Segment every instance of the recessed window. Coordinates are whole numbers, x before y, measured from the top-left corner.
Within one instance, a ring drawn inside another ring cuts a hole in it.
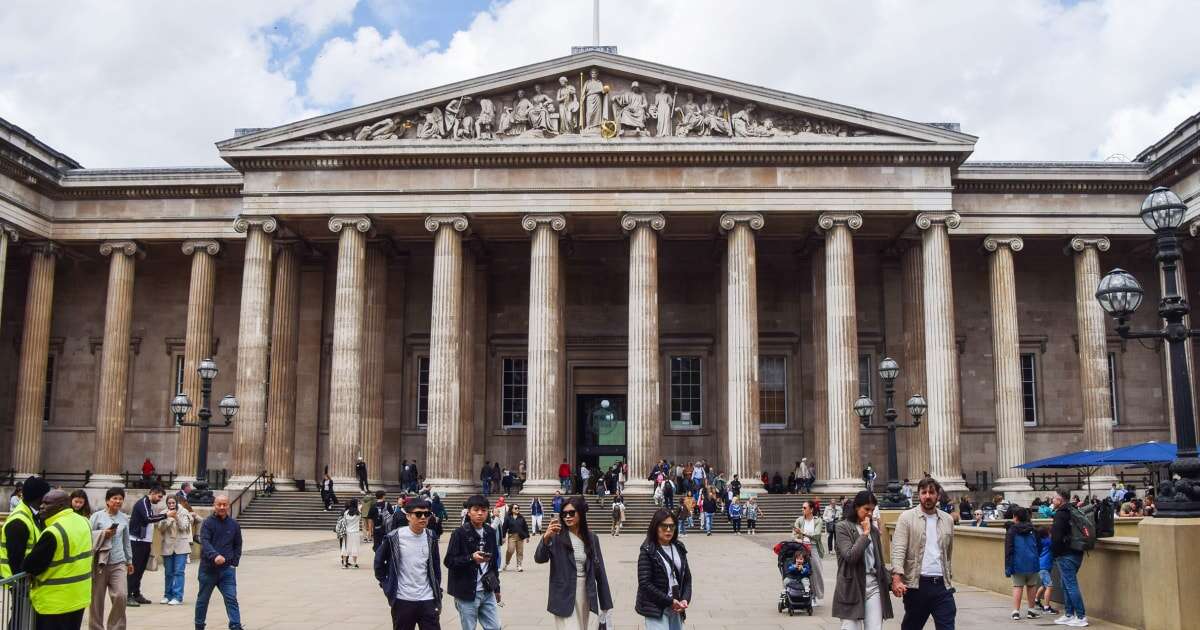
[[[1023,419],[1025,426],[1038,426],[1038,413],[1037,396],[1038,392],[1037,373],[1037,355],[1033,353],[1021,353],[1020,358],[1021,386],[1022,397]]]
[[[1108,379],[1108,385],[1110,396],[1110,410],[1113,425],[1119,425],[1118,385],[1117,354],[1110,351],[1107,355]]]
[[[859,354],[858,364],[859,390],[859,396],[872,397],[872,386],[874,374],[874,367],[873,354]]]
[[[418,368],[417,373],[418,380],[417,387],[417,427],[428,427],[429,404],[429,368],[430,364],[429,357],[425,356],[417,357]]]
[[[673,429],[695,429],[701,427],[702,399],[702,361],[700,356],[672,356],[670,360],[671,368],[670,380],[671,394],[671,409],[670,424]]]
[[[183,353],[174,355],[173,376],[172,381],[174,384],[174,390],[176,395],[184,392],[184,366],[185,362]]]
[[[777,427],[783,427],[787,425],[786,396],[786,382],[787,378],[786,357],[782,356],[759,356],[759,384],[760,426]]]
[[[524,428],[526,424],[528,382],[527,377],[527,359],[523,357],[518,358],[514,357],[503,359],[502,426],[506,428]]]
[[[43,416],[42,421],[44,425],[48,425],[51,419],[54,388],[54,382],[56,363],[56,354],[49,354],[48,357],[45,378],[45,387],[43,405]]]

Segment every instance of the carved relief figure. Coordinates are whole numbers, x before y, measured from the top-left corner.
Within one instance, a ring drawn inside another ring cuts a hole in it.
[[[599,73],[597,69],[591,69],[589,75],[589,80],[585,82],[583,87],[584,111],[584,130],[594,129],[598,130],[603,120],[604,84],[598,79]]]
[[[509,136],[514,135],[512,131],[514,115],[515,116],[513,108],[510,106],[505,106],[503,111],[500,115],[496,131],[496,134],[500,136]]]
[[[417,113],[423,118],[423,122],[418,126],[417,133],[417,139],[445,138],[444,118],[440,109],[435,107],[430,110],[421,110]]]
[[[618,126],[617,135],[621,137],[628,128],[638,135],[644,136],[648,134],[645,129],[645,122],[648,104],[646,93],[642,92],[637,80],[630,83],[630,90],[616,96],[613,100],[615,119]]]
[[[527,98],[524,90],[518,90],[512,125],[513,134],[518,135],[524,132],[530,128],[530,114],[533,108],[532,102]]]
[[[668,93],[668,86],[665,84],[661,84],[658,92],[655,96],[655,102],[650,108],[650,115],[657,120],[655,135],[657,137],[665,137],[671,135],[671,125],[674,112],[675,95]]]
[[[565,76],[558,79],[559,87],[556,95],[559,117],[558,133],[563,134],[574,133],[578,131],[578,115],[580,104],[575,86],[571,85]]]
[[[531,129],[556,132],[557,126],[557,120],[553,120],[555,112],[554,101],[547,95],[542,93],[540,85],[534,85],[534,90],[535,94],[531,100],[532,107],[529,111],[529,121]]]
[[[468,115],[466,110],[472,99],[466,95],[449,102],[445,109],[445,124],[446,136],[453,139],[470,138],[473,133],[473,118]]]
[[[767,137],[773,135],[772,131],[768,126],[759,125],[752,115],[756,107],[755,103],[747,103],[742,109],[731,116],[731,123],[733,136],[738,137]]]
[[[715,133],[726,136],[731,135],[731,130],[726,118],[725,114],[727,107],[723,110],[716,105],[711,94],[705,94],[705,101],[701,106],[701,111],[704,121],[701,131],[701,136],[709,136]]]
[[[480,112],[475,121],[475,137],[478,139],[485,139],[490,140],[495,138],[493,134],[494,128],[495,116],[494,103],[488,98],[484,97],[479,99]]]
[[[704,118],[700,106],[694,102],[694,96],[691,92],[686,94],[686,102],[680,107],[676,108],[676,112],[680,118],[679,124],[675,130],[675,136],[687,136],[694,130],[700,128],[704,121]]]

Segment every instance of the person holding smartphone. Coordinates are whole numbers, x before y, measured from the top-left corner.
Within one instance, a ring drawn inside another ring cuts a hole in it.
[[[499,552],[495,530],[487,523],[490,506],[488,500],[481,495],[473,495],[465,503],[467,517],[465,523],[454,530],[447,547],[444,564],[448,570],[447,591],[455,600],[455,604],[463,630],[474,630],[477,624],[485,630],[500,630],[498,607],[500,599],[499,562]]]
[[[138,606],[137,602],[129,601],[127,576],[134,570],[131,540],[129,534],[129,516],[121,511],[125,497],[124,488],[114,487],[106,490],[105,509],[93,513],[89,520],[96,557],[92,570],[92,590],[89,611],[89,628],[121,629],[126,626],[126,606]],[[106,626],[104,620],[106,596],[111,602]]]
[[[692,595],[692,575],[687,560],[687,550],[678,539],[678,520],[672,512],[660,508],[653,516],[644,541],[639,551],[638,566],[638,587],[634,611],[644,617],[646,630],[681,630]]]
[[[557,520],[551,521],[535,552],[534,559],[537,564],[550,563],[550,568],[547,611],[554,616],[556,630],[596,630],[602,623],[611,628],[612,597],[598,537],[587,526],[586,514],[588,505],[582,496],[571,496],[565,502]]]

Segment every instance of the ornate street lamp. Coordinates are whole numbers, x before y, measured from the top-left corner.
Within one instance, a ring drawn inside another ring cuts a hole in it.
[[[880,362],[878,371],[884,386],[885,398],[884,425],[888,432],[888,480],[886,492],[880,500],[880,507],[890,509],[905,509],[909,507],[908,500],[904,497],[899,479],[896,431],[899,428],[912,428],[918,426],[927,408],[926,400],[919,394],[915,394],[907,400],[906,406],[909,414],[913,419],[911,423],[898,423],[898,411],[894,407],[895,381],[899,373],[899,365],[889,357]],[[875,408],[874,402],[868,396],[860,396],[855,402],[853,407],[860,420],[861,426],[865,429],[881,425],[872,425],[871,421]]]
[[[204,358],[196,369],[201,379],[202,404],[197,411],[197,422],[184,421],[184,418],[193,405],[185,393],[179,393],[172,400],[170,407],[177,427],[194,426],[199,428],[200,434],[198,449],[196,481],[193,489],[188,495],[188,502],[194,505],[212,504],[213,494],[208,486],[207,473],[207,461],[209,430],[212,425],[211,406],[212,382],[219,370],[211,358]],[[240,406],[233,395],[226,395],[219,404],[219,410],[224,419],[222,426],[229,427]]]
[[[1157,187],[1145,198],[1139,214],[1144,223],[1155,232],[1156,248],[1155,260],[1160,264],[1164,289],[1157,313],[1166,324],[1159,330],[1131,331],[1127,321],[1143,302],[1144,290],[1132,275],[1119,268],[1111,271],[1100,280],[1095,295],[1104,310],[1117,320],[1116,332],[1124,339],[1163,339],[1168,343],[1175,430],[1178,449],[1176,460],[1170,465],[1171,474],[1180,478],[1163,481],[1158,485],[1156,517],[1200,517],[1200,459],[1197,452],[1193,402],[1185,348],[1189,337],[1200,337],[1200,330],[1190,330],[1182,322],[1191,309],[1185,297],[1179,294],[1178,265],[1181,255],[1177,233],[1183,222],[1188,207],[1167,187]]]

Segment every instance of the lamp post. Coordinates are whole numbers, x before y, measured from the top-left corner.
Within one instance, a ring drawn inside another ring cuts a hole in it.
[[[219,370],[211,358],[204,358],[196,369],[201,379],[201,405],[197,411],[197,422],[184,421],[184,417],[191,408],[192,404],[185,393],[179,393],[173,399],[170,405],[177,427],[194,426],[200,429],[200,437],[198,444],[197,473],[193,491],[188,494],[189,503],[200,505],[212,504],[213,494],[208,487],[207,472],[207,461],[209,429],[213,426],[211,408],[212,382]],[[219,410],[225,422],[221,426],[228,427],[240,407],[234,395],[230,394],[223,397],[219,404]]]
[[[898,411],[894,407],[895,381],[899,372],[899,365],[889,357],[880,362],[878,371],[884,386],[885,398],[884,419],[888,437],[888,479],[886,493],[880,500],[880,508],[903,509],[908,508],[908,501],[903,495],[899,479],[896,431],[899,428],[912,428],[918,426],[927,408],[926,400],[919,394],[915,394],[907,400],[906,406],[910,415],[913,419],[911,423],[898,423]],[[860,396],[854,404],[854,411],[859,416],[862,429],[872,428],[871,420],[875,407],[874,403],[868,396]]]
[[[1170,466],[1171,474],[1180,478],[1163,481],[1158,488],[1156,517],[1200,517],[1200,460],[1197,451],[1191,383],[1186,360],[1186,344],[1191,337],[1200,337],[1200,330],[1191,330],[1182,322],[1191,310],[1186,298],[1179,294],[1178,265],[1181,255],[1177,233],[1183,222],[1187,207],[1168,187],[1157,187],[1146,197],[1139,212],[1143,222],[1155,232],[1156,258],[1161,270],[1164,290],[1157,314],[1166,324],[1158,330],[1131,331],[1127,321],[1143,302],[1144,290],[1133,276],[1120,268],[1113,269],[1100,280],[1095,295],[1103,309],[1117,321],[1116,331],[1122,339],[1164,339],[1168,345],[1174,421],[1178,451],[1176,459]]]

